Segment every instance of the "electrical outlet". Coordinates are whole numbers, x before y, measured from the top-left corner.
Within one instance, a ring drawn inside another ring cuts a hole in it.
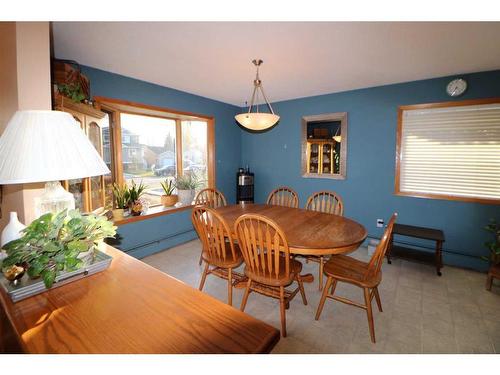
[[[382,219],[377,219],[377,223],[376,224],[378,228],[382,228],[384,224],[384,220]]]

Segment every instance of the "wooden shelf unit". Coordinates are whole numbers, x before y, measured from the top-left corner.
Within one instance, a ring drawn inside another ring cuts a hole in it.
[[[104,112],[100,111],[89,105],[74,102],[70,99],[58,94],[54,98],[54,109],[71,114],[80,126],[96,149],[103,158],[103,136],[102,131],[103,121],[106,115]],[[83,212],[89,212],[106,206],[105,176],[97,176],[86,178],[78,179],[67,181],[62,181],[64,188],[74,194],[76,208]]]
[[[312,173],[332,175],[333,174],[338,173],[335,161],[335,147],[336,143],[334,140],[322,139],[307,139],[307,173]]]

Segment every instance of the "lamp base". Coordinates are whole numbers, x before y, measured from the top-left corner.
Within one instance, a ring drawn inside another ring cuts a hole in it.
[[[69,192],[65,190],[62,186],[59,181],[53,181],[45,183],[45,188],[43,194],[39,197],[35,197],[35,211],[36,217],[40,217],[42,215],[50,212],[55,213],[59,212],[65,209],[75,209],[75,201],[73,195]]]

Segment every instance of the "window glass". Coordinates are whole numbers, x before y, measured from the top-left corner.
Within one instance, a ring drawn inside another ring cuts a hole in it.
[[[174,120],[148,116],[121,113],[120,118],[122,137],[122,162],[124,179],[128,185],[133,180],[138,184],[142,181],[147,187],[145,197],[151,205],[161,204],[161,196],[163,192],[160,182],[167,178],[170,179],[176,177],[176,125]]]
[[[208,166],[207,137],[207,121],[182,121],[182,132],[183,175],[191,174],[201,181],[200,189],[208,187]]]
[[[396,192],[403,195],[453,199],[495,201],[500,200],[500,104],[465,105],[453,105],[446,107],[405,109],[400,113],[399,154],[398,164],[399,168]]]

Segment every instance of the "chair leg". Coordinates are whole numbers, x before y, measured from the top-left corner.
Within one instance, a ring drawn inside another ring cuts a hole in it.
[[[205,281],[207,278],[208,272],[208,268],[209,264],[207,263],[205,266],[205,268],[201,276],[200,285],[199,289],[202,290],[203,290],[203,286],[205,285]]]
[[[303,284],[302,280],[299,274],[298,276],[297,274],[296,278],[299,288],[304,305],[307,305],[307,301]]]
[[[337,279],[334,279],[332,284],[331,286],[331,290],[330,295],[332,295],[333,297],[337,284]]]
[[[280,285],[280,305],[281,325],[281,331],[282,337],[286,337],[286,314],[285,309],[286,309],[285,305],[286,303],[284,297],[284,287]]]
[[[232,305],[232,270],[230,267],[228,270],[228,303],[231,307]]]
[[[249,278],[247,282],[246,290],[245,291],[240,308],[241,311],[244,311],[245,309],[248,298],[250,291],[252,280]]]
[[[383,312],[382,307],[380,296],[378,291],[378,287],[376,287],[373,289],[375,297],[378,307],[379,311],[382,312]]]
[[[323,287],[323,280],[324,258],[323,256],[320,256],[319,271],[318,279],[319,281],[319,289],[317,290],[321,291]]]
[[[203,260],[202,256],[203,252],[200,253],[199,262],[200,267],[201,265]]]
[[[200,282],[199,289],[200,291],[203,290],[204,285],[205,283],[206,277],[208,273],[209,264],[207,262],[206,265],[202,274],[202,277]]]
[[[371,303],[370,293],[369,288],[364,288],[364,294],[366,306],[367,314],[368,321],[371,339],[371,340],[374,344],[376,342],[375,337],[374,324],[373,319],[373,315]]]
[[[329,276],[327,279],[326,285],[325,285],[318,307],[315,318],[315,320],[319,320],[319,318],[323,309],[325,302],[327,297],[328,291],[334,279],[333,278]]]
[[[493,280],[493,276],[489,274],[488,273],[486,285],[486,290],[491,291],[492,287]]]

